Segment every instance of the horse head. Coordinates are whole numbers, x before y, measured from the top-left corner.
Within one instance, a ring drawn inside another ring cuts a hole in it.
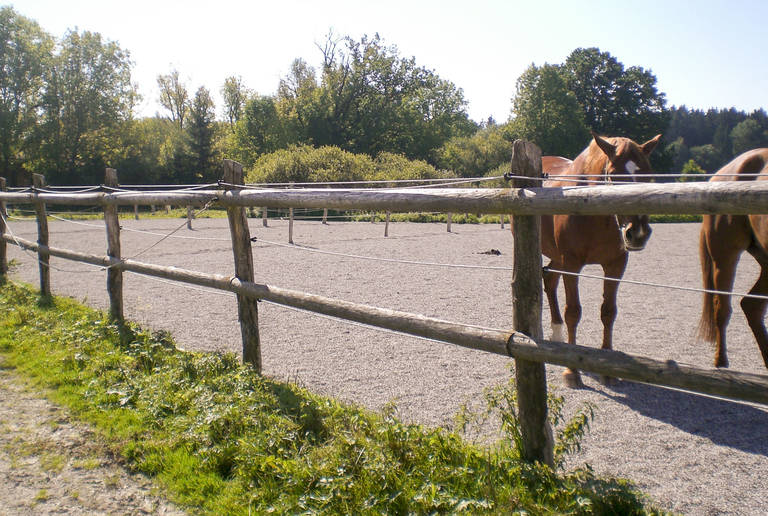
[[[640,145],[627,138],[604,138],[592,132],[594,143],[602,153],[601,159],[605,161],[602,170],[605,177],[610,184],[615,177],[620,176],[624,182],[641,182],[650,178],[642,176],[652,173],[651,167],[648,157],[656,146],[661,138],[660,134]],[[629,251],[638,251],[644,249],[652,231],[650,227],[648,215],[616,215],[625,249]]]

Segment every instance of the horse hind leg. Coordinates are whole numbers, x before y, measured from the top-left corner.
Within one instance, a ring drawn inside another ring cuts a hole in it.
[[[759,298],[754,298],[746,297],[741,300],[741,307],[755,338],[767,369],[768,367],[768,334],[764,322],[764,318],[768,304],[768,300]],[[748,294],[764,296],[768,295],[768,256],[765,256],[761,253],[755,252],[751,249],[748,251],[757,259],[761,266],[760,276]]]
[[[543,269],[543,279],[544,289],[547,297],[550,310],[552,334],[551,335],[551,340],[554,341],[564,342],[566,340],[565,331],[565,326],[560,312],[557,294],[557,290],[560,278],[560,274],[549,270],[553,265],[552,261]]]

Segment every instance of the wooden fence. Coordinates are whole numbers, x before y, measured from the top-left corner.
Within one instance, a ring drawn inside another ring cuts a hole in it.
[[[111,318],[123,321],[122,276],[123,270],[235,293],[237,297],[243,344],[243,360],[261,371],[257,300],[261,299],[330,316],[515,358],[525,459],[552,463],[552,433],[547,422],[545,362],[630,380],[759,403],[768,404],[768,376],[734,371],[705,369],[623,353],[542,339],[542,291],[539,216],[546,213],[600,214],[688,213],[768,213],[768,182],[665,184],[642,184],[541,189],[535,179],[541,174],[540,151],[531,144],[519,141],[514,144],[512,161],[514,174],[533,178],[516,180],[513,189],[364,189],[342,190],[326,189],[277,190],[244,188],[242,166],[225,159],[225,178],[219,188],[186,192],[128,192],[109,190],[85,193],[57,193],[44,190],[41,176],[36,178],[33,192],[0,192],[0,204],[34,204],[38,223],[38,242],[34,242],[14,236],[5,228],[5,219],[0,217],[0,274],[7,274],[6,242],[37,252],[40,262],[41,295],[50,295],[48,258],[52,256],[107,267]],[[278,208],[300,207],[392,211],[428,211],[512,214],[515,234],[512,290],[514,314],[512,331],[492,330],[255,283],[251,242],[245,211],[247,206]],[[144,263],[120,257],[120,229],[117,220],[117,206],[156,205],[202,206],[215,203],[227,209],[235,267],[233,277]],[[103,206],[107,236],[107,256],[97,256],[49,246],[45,204]],[[117,186],[116,172],[108,168],[104,186]]]

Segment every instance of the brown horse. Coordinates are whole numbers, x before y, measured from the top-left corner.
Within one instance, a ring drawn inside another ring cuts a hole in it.
[[[768,215],[704,215],[700,236],[700,254],[704,289],[730,292],[733,286],[736,268],[739,258],[745,250],[755,258],[761,268],[760,276],[749,293],[757,295],[768,295]],[[705,293],[701,320],[699,328],[699,336],[709,342],[716,342],[714,366],[727,368],[726,330],[731,314],[730,295],[724,294]],[[768,180],[768,147],[745,152],[719,170],[709,181],[729,181]],[[766,366],[768,369],[768,336],[763,320],[768,304],[768,300],[744,297],[741,302],[741,306],[756,340]],[[746,174],[758,174],[753,177]]]
[[[601,264],[606,278],[622,278],[627,264],[629,251],[638,251],[644,248],[651,233],[648,216],[597,216],[556,215],[541,217],[542,253],[551,260],[543,272],[544,288],[549,302],[554,340],[564,341],[563,324],[557,298],[557,288],[561,274],[553,270],[577,274],[588,264]],[[564,158],[546,156],[542,158],[543,171],[549,174],[549,180],[544,183],[544,187],[562,187],[578,185],[574,179],[604,183],[611,180],[612,175],[626,175],[625,181],[639,181],[642,175],[652,172],[648,157],[660,139],[661,134],[641,145],[627,138],[603,138],[593,132],[593,141],[573,162]],[[565,316],[568,343],[575,344],[577,327],[581,317],[577,276],[562,273],[566,295]],[[612,349],[612,331],[617,312],[616,302],[618,282],[605,279],[601,317],[604,329],[602,349]],[[582,384],[578,371],[567,369],[563,374],[566,385],[579,388]],[[609,377],[600,377],[603,383],[613,382]]]

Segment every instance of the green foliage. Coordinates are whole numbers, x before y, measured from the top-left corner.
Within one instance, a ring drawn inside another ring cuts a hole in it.
[[[304,145],[300,145],[277,151],[264,155],[257,160],[247,174],[247,182],[270,183],[287,183],[363,181],[375,181],[413,179],[429,179],[446,177],[445,173],[437,170],[426,162],[410,160],[401,155],[390,153],[380,153],[374,160],[364,154],[354,154],[336,147],[327,146],[316,148]]]
[[[648,71],[636,66],[627,68],[608,52],[602,52],[597,48],[578,48],[571,53],[562,65],[561,72],[569,91],[573,92],[582,107],[586,126],[601,134],[612,136],[624,136],[642,142],[664,131],[668,124],[668,117],[665,107],[666,102],[664,93],[658,92],[656,86],[656,77]]]
[[[0,350],[10,365],[95,428],[99,437],[131,468],[155,479],[175,501],[203,514],[319,513],[323,514],[380,513],[468,513],[472,514],[551,513],[643,514],[652,511],[626,481],[597,479],[588,468],[560,474],[546,467],[521,463],[513,447],[503,444],[487,449],[465,443],[456,433],[397,422],[390,410],[381,416],[318,396],[294,385],[280,383],[257,374],[232,354],[208,354],[177,351],[167,333],[151,334],[131,326],[119,327],[110,323],[104,315],[65,299],[55,299],[51,307],[37,307],[35,291],[10,283],[0,289]],[[577,442],[582,423],[576,424],[565,442]]]
[[[696,175],[701,175],[707,173],[704,169],[697,164],[695,160],[689,159],[683,166],[681,172],[686,177],[679,177],[678,181],[682,182],[697,181],[705,181],[708,179],[705,177],[696,177]]]
[[[512,142],[508,136],[506,128],[495,125],[491,125],[478,131],[473,136],[460,136],[451,138],[434,152],[434,160],[438,167],[449,170],[459,177],[476,177],[481,176],[490,171],[509,161],[511,156]]]
[[[24,176],[25,157],[36,154],[36,149],[40,142],[39,138],[37,110],[42,101],[45,85],[43,78],[52,58],[53,46],[53,39],[41,29],[37,23],[18,14],[10,6],[0,8],[0,95],[0,120],[2,124],[0,132],[0,176],[8,178],[14,185]]]
[[[34,171],[44,173],[51,184],[92,184],[102,182],[105,167],[122,151],[115,146],[131,118],[134,105],[138,97],[131,79],[131,63],[129,54],[114,42],[104,40],[99,33],[86,32],[80,33],[69,31],[58,46],[59,50],[53,57],[45,75],[45,95],[39,110],[42,115],[40,127],[42,138],[33,166]]]
[[[189,121],[186,128],[189,140],[191,166],[183,177],[178,178],[183,182],[209,182],[216,179],[217,163],[214,144],[215,128],[215,106],[208,90],[204,87],[200,87],[196,93],[190,108]]]
[[[540,147],[544,155],[560,155],[573,158],[585,147],[589,140],[589,136],[582,109],[575,94],[567,89],[567,84],[557,66],[546,64],[540,67],[532,65],[518,78],[516,94],[513,100],[513,109],[514,118],[511,124],[511,130],[519,138],[532,141]]]

